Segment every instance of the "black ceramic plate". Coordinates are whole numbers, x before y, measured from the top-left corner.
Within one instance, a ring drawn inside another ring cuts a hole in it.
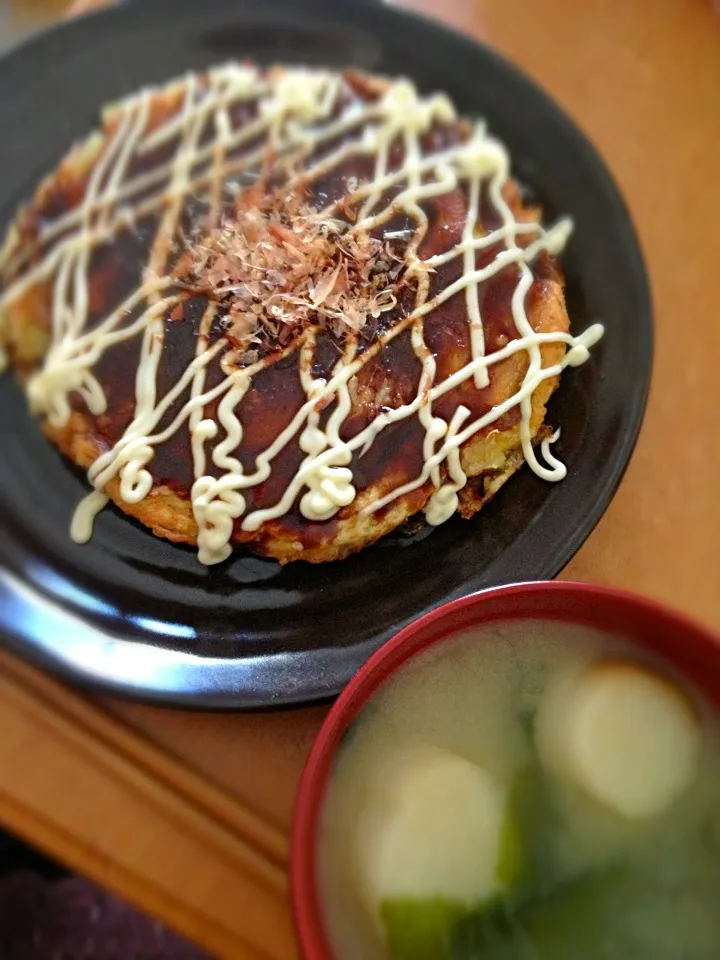
[[[583,542],[607,506],[631,454],[641,422],[650,375],[652,335],[648,286],[637,241],[624,205],[606,169],[587,140],[543,92],[496,54],[438,25],[372,0],[143,0],[61,27],[0,61],[0,128],[2,132],[0,214],[3,224],[74,139],[92,128],[100,105],[144,85],[231,58],[308,63],[409,75],[426,91],[445,89],[465,115],[482,115],[510,148],[517,174],[545,205],[546,211],[572,214],[577,228],[565,258],[570,313],[577,330],[598,319],[606,325],[606,336],[585,366],[568,371],[552,403],[549,421],[563,424],[559,452],[570,470],[565,482],[550,485],[523,469],[473,522],[456,519],[416,540],[393,537],[341,563],[319,566],[298,563],[282,568],[275,562],[240,553],[222,567],[202,568],[192,549],[169,545],[110,508],[100,517],[92,543],[81,547],[70,542],[67,525],[87,486],[42,437],[10,375],[0,380],[0,627],[14,649],[68,675],[132,695],[185,705],[250,707],[300,702],[334,695],[375,648],[408,621],[452,597],[505,582],[554,576]]]

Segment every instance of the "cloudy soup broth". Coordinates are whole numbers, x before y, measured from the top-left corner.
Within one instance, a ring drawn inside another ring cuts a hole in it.
[[[345,738],[332,775],[322,813],[318,869],[321,905],[329,940],[337,960],[475,960],[718,960],[720,953],[720,745],[717,716],[705,697],[665,662],[617,638],[580,626],[552,622],[512,621],[483,627],[438,645],[411,660],[372,699]]]

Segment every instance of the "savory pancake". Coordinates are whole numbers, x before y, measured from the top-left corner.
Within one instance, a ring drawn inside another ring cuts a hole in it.
[[[129,97],[104,111],[101,129],[71,151],[13,222],[0,257],[0,329],[8,354],[49,439],[87,473],[93,490],[78,508],[70,533],[81,543],[91,536],[93,518],[109,499],[162,537],[197,545],[201,563],[220,563],[240,542],[281,561],[338,559],[365,547],[421,511],[431,525],[476,512],[524,462],[548,481],[563,478],[566,468],[549,452],[553,433],[544,425],[546,405],[565,366],[583,363],[603,330],[598,325],[572,337],[556,259],[571,231],[567,218],[546,229],[510,175],[507,151],[480,123],[461,120],[445,95],[420,96],[410,81],[282,67],[264,69],[232,64]]]

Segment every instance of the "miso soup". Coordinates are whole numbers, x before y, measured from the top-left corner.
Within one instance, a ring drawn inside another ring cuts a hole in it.
[[[319,888],[326,927],[337,960],[717,960],[720,956],[720,743],[717,717],[705,698],[669,665],[630,644],[588,628],[549,622],[513,621],[485,627],[436,646],[410,661],[375,696],[347,735],[336,762],[323,809],[319,857]]]

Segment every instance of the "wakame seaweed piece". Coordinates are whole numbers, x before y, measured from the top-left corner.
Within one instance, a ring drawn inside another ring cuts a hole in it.
[[[388,954],[391,960],[450,960],[452,933],[462,919],[469,917],[474,908],[459,902],[445,900],[441,898],[418,900],[406,898],[399,898],[385,901],[381,904],[380,913],[387,940]]]
[[[460,919],[452,935],[451,960],[716,960],[720,955],[720,875],[704,871],[686,876],[679,875],[675,884],[665,885],[626,866],[613,866],[577,877],[541,896],[513,904],[509,900]]]
[[[512,860],[513,875],[508,886],[519,885],[533,889],[540,885],[544,888],[554,880],[557,847],[562,825],[560,815],[554,802],[550,785],[539,763],[533,761],[520,771],[510,789],[506,813],[505,839],[508,847],[507,854]]]
[[[522,843],[522,839],[510,805],[507,804],[500,831],[498,855],[496,869],[497,880],[504,889],[513,889],[523,874],[525,858]]]

